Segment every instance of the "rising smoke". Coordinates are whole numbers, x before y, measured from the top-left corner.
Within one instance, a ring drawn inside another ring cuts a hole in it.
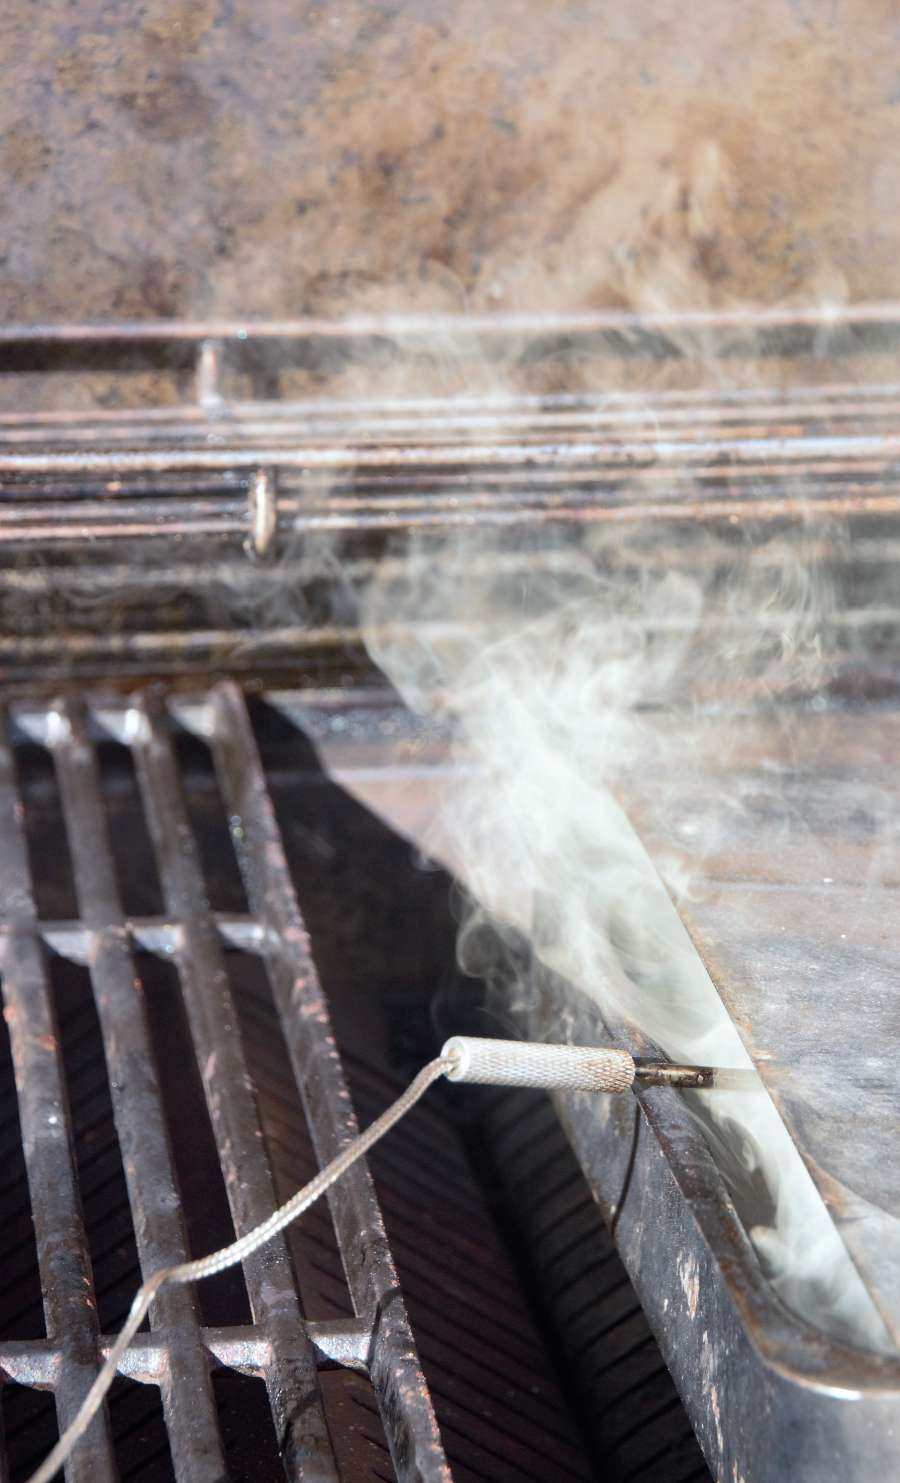
[[[674,907],[744,806],[737,783],[717,784],[707,769],[711,734],[720,756],[737,743],[749,709],[809,704],[829,674],[836,602],[827,564],[817,553],[839,549],[842,532],[822,525],[724,535],[638,521],[627,538],[594,530],[578,535],[548,528],[517,546],[476,533],[441,541],[414,538],[401,560],[383,568],[367,598],[367,640],[374,657],[416,711],[455,718],[455,765],[443,804],[435,852],[453,860],[475,903],[459,937],[463,965],[473,930],[485,919],[526,933],[539,959],[600,1005],[607,1020],[630,1022],[673,1059],[750,1068],[748,1054]],[[755,1090],[697,1098],[696,1112],[742,1209],[749,1191],[765,1185],[763,1212],[747,1219],[761,1264],[787,1304],[819,1326],[875,1350],[891,1348],[887,1333],[761,1080]],[[683,832],[683,798],[693,790],[703,794],[703,834]],[[652,862],[619,800],[642,795],[641,833],[654,841]]]

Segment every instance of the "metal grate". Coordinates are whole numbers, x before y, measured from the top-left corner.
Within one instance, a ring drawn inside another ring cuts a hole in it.
[[[170,676],[248,673],[272,687],[295,684],[301,661],[304,683],[332,684],[372,669],[361,640],[358,598],[401,535],[483,531],[487,541],[504,541],[504,560],[534,572],[548,525],[570,547],[661,539],[705,561],[703,529],[712,526],[731,543],[747,528],[817,516],[820,552],[845,592],[836,639],[850,656],[847,683],[880,682],[895,623],[893,539],[887,527],[900,508],[897,381],[877,354],[897,347],[898,307],[869,305],[797,314],[785,311],[650,316],[612,314],[323,321],[0,327],[5,372],[0,394],[0,663],[5,687]],[[851,575],[828,521],[848,522],[854,537]],[[711,357],[716,364],[727,384],[709,385]]]
[[[53,1391],[59,1427],[67,1425],[97,1371],[108,1341],[100,1331],[49,961],[51,953],[88,967],[142,1273],[190,1256],[182,1217],[167,1111],[133,954],[141,948],[173,960],[236,1234],[264,1219],[277,1203],[224,956],[229,945],[257,955],[265,966],[316,1157],[324,1164],[355,1134],[355,1119],[242,694],[228,682],[174,713],[159,692],[91,710],[79,702],[15,709],[4,717],[0,749],[0,902],[2,906],[2,980],[45,1313],[46,1336],[0,1341],[0,1371],[15,1384]],[[287,1242],[275,1240],[243,1266],[252,1322],[215,1328],[203,1325],[196,1295],[185,1288],[161,1293],[149,1324],[122,1361],[121,1375],[159,1390],[175,1475],[192,1483],[219,1483],[227,1470],[210,1366],[264,1378],[286,1477],[337,1480],[339,1472],[323,1406],[319,1371],[337,1363],[369,1375],[398,1479],[450,1478],[425,1381],[418,1360],[370,1175],[358,1165],[335,1191],[331,1209],[354,1317],[307,1323]],[[110,734],[131,751],[151,835],[165,907],[163,919],[125,919],[101,790],[96,743]],[[51,752],[63,810],[78,907],[77,921],[51,922],[39,914],[30,868],[14,745],[26,738]],[[200,735],[212,752],[251,914],[225,917],[211,910],[173,739],[175,721]],[[71,1481],[117,1477],[109,1418],[104,1412],[79,1445],[68,1472]],[[0,1480],[8,1474],[0,1450]]]

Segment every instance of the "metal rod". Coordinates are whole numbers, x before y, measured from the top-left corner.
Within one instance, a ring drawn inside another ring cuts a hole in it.
[[[103,1040],[116,1127],[127,1184],[142,1274],[146,1279],[159,1269],[184,1262],[190,1257],[180,1209],[180,1199],[150,1037],[120,899],[101,796],[96,760],[80,709],[71,704],[56,714],[50,731],[80,910],[90,943],[88,959]],[[164,1360],[159,1379],[175,1474],[188,1483],[220,1483],[226,1469],[207,1359],[203,1346],[198,1306],[193,1288],[172,1286],[160,1292],[151,1310],[151,1327],[165,1331]]]
[[[509,467],[539,465],[565,467],[587,463],[596,468],[623,470],[670,463],[692,466],[709,460],[726,468],[743,464],[758,467],[777,462],[795,463],[812,458],[832,463],[834,459],[873,459],[879,467],[890,467],[900,455],[900,435],[888,432],[876,435],[768,436],[755,438],[623,440],[514,441],[499,443],[460,442],[354,446],[279,446],[210,448],[200,445],[189,448],[31,453],[0,451],[0,474],[157,474],[185,470],[251,470],[261,466],[289,469],[394,468],[455,465],[476,466],[499,464]]]
[[[181,927],[181,943],[177,958],[184,1000],[237,1236],[257,1226],[277,1207],[274,1190],[218,934],[208,903],[193,833],[189,822],[165,712],[156,697],[144,697],[133,714],[138,723],[131,741],[167,909]],[[291,1477],[319,1483],[337,1483],[337,1468],[324,1417],[312,1346],[304,1329],[289,1255],[283,1234],[244,1262],[245,1280],[255,1322],[263,1326],[273,1346],[273,1360],[264,1372],[281,1450]]]
[[[764,394],[742,403],[716,393],[673,403],[658,395],[606,394],[563,404],[536,396],[522,396],[491,408],[490,399],[474,404],[463,398],[395,406],[389,402],[362,408],[330,402],[228,402],[226,423],[190,406],[118,410],[0,415],[0,445],[12,451],[35,443],[50,456],[84,444],[141,445],[201,443],[213,427],[217,438],[241,447],[302,442],[310,447],[338,439],[360,450],[385,445],[451,445],[471,441],[474,432],[490,435],[500,447],[508,440],[542,443],[565,435],[569,442],[586,441],[604,427],[637,442],[655,442],[664,430],[668,441],[699,442],[734,439],[736,429],[762,437],[775,425],[788,436],[823,436],[846,423],[857,432],[871,425],[889,434],[896,426],[900,389],[894,384],[867,387],[863,396],[851,396],[847,389],[822,387],[817,401],[801,394],[814,388],[785,391],[778,404],[767,400]]]
[[[275,1358],[271,1341],[259,1326],[237,1326],[201,1329],[200,1333],[202,1345],[212,1365],[256,1375],[271,1365]],[[309,1322],[307,1331],[319,1369],[344,1368],[365,1372],[370,1338],[367,1328],[356,1319]],[[20,1385],[44,1389],[52,1388],[63,1357],[60,1343],[49,1340],[0,1340],[0,1367],[6,1380]],[[118,1370],[123,1377],[142,1383],[159,1385],[169,1365],[169,1346],[165,1335],[157,1332],[139,1332],[123,1355]],[[104,1359],[114,1343],[114,1337],[101,1336],[99,1340],[99,1352]]]
[[[211,745],[251,909],[266,929],[264,951],[275,1000],[319,1163],[325,1165],[359,1133],[328,1015],[243,697],[237,686],[227,682],[213,691]],[[449,1483],[450,1478],[426,1382],[418,1358],[370,1174],[360,1161],[328,1192],[334,1223],[356,1311],[373,1329],[370,1369],[398,1478],[403,1482]]]
[[[377,531],[388,534],[408,530],[515,529],[546,525],[631,525],[661,520],[682,523],[790,518],[812,513],[823,515],[895,514],[900,508],[900,491],[887,484],[837,481],[810,485],[800,482],[786,489],[765,486],[757,490],[673,491],[640,493],[636,488],[614,491],[589,490],[582,496],[572,492],[558,500],[524,496],[517,506],[515,495],[496,501],[419,501],[405,510],[400,496],[393,506],[388,498],[359,509],[343,506],[336,498],[331,509],[326,506],[299,511],[283,525],[289,539],[324,531],[364,537]],[[0,549],[33,545],[53,546],[160,538],[161,528],[152,521],[114,518],[109,511],[87,512],[80,523],[60,519],[57,523],[32,521],[18,525],[5,522],[0,511]],[[188,507],[164,532],[172,542],[216,537],[217,541],[242,544],[246,533],[246,516],[194,516]],[[158,634],[145,637],[163,644],[184,641],[184,635]],[[107,648],[131,643],[132,635],[107,635]],[[16,652],[37,640],[15,638]],[[81,646],[91,648],[95,638],[84,634]],[[78,635],[68,634],[65,644],[74,649]],[[216,548],[207,544],[207,558],[215,558]]]
[[[675,437],[683,426],[687,435],[708,428],[710,437],[737,425],[758,423],[763,429],[782,422],[801,430],[850,420],[855,427],[876,422],[890,432],[897,419],[900,387],[892,383],[853,385],[839,383],[788,388],[657,390],[650,396],[645,392],[554,394],[515,393],[474,398],[469,396],[373,399],[361,402],[349,399],[227,401],[227,432],[230,440],[246,443],[271,437],[321,439],[330,435],[377,442],[432,440],[456,431],[470,440],[473,429],[486,429],[500,437],[517,429],[537,437],[541,429],[577,433],[602,427],[633,428],[632,437],[652,440],[664,427]],[[124,408],[0,413],[0,443],[12,446],[37,442],[42,448],[92,442],[177,442],[206,436],[211,421],[220,439],[226,426],[192,402],[177,405]]]
[[[139,916],[122,920],[121,931],[135,951],[144,951],[170,959],[178,947],[181,929],[177,922],[167,917]],[[84,920],[46,920],[36,924],[40,939],[57,955],[82,965],[88,965],[95,932]],[[262,944],[263,929],[251,916],[238,913],[212,913],[224,949],[259,954]],[[7,926],[0,920],[0,952],[8,934]]]
[[[91,1265],[79,1198],[71,1122],[52,998],[39,934],[22,821],[23,816],[5,714],[0,716],[0,906],[7,920],[2,962],[2,989],[13,1057],[20,1119],[48,1337],[58,1345],[59,1361],[52,1380],[60,1431],[73,1419],[99,1370],[99,1331]],[[104,1406],[77,1447],[68,1466],[68,1483],[113,1483],[117,1477],[107,1411]]]
[[[417,339],[456,334],[464,338],[525,335],[540,336],[594,334],[608,332],[675,332],[699,329],[716,331],[806,328],[828,330],[864,326],[900,327],[900,305],[889,300],[847,304],[824,303],[807,307],[769,306],[670,311],[642,314],[627,310],[556,311],[509,314],[480,314],[358,315],[336,320],[314,317],[263,321],[222,319],[205,321],[146,320],[111,323],[46,324],[14,323],[0,326],[0,344],[161,342],[167,340],[195,342],[210,339],[237,341],[378,338]]]
[[[195,385],[197,401],[201,409],[207,414],[213,413],[222,405],[222,397],[219,384],[221,367],[222,347],[219,341],[207,338],[201,341],[198,352],[195,375]]]
[[[758,1073],[751,1068],[726,1068],[692,1065],[647,1059],[635,1058],[635,1084],[641,1088],[653,1086],[668,1086],[680,1088],[750,1090],[761,1086]]]

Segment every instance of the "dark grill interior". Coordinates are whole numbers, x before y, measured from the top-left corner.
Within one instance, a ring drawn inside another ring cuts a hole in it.
[[[701,1455],[623,1269],[547,1099],[527,1096],[463,1097],[447,1088],[431,1095],[373,1154],[371,1166],[394,1261],[454,1479],[686,1481],[707,1474]],[[16,720],[14,760],[72,1131],[80,1197],[101,1333],[118,1330],[139,1281],[138,1253],[90,969],[75,877],[86,840],[72,838],[63,815],[66,769],[93,754],[143,1000],[191,1255],[231,1240],[234,1228],[182,987],[175,934],[164,908],[168,861],[158,875],[132,752],[108,738],[85,754],[88,723],[48,749],[24,738],[37,726],[29,712]],[[447,878],[416,869],[408,847],[322,776],[308,742],[262,705],[254,711],[256,737],[331,1012],[354,1105],[364,1125],[390,1102],[439,1038],[432,1002],[479,1019],[478,986],[456,983]],[[262,1141],[278,1202],[306,1181],[318,1166],[279,1013],[248,907],[245,889],[209,747],[184,731],[176,732],[173,751],[231,988]],[[34,1341],[46,1334],[8,1038],[3,1037],[4,1290],[0,1318],[5,1370],[40,1368]],[[340,1478],[394,1478],[377,1380],[331,1365],[319,1355],[322,1406]],[[262,1379],[238,1372],[226,1356],[214,1371],[215,1421],[230,1479],[270,1479],[280,1472],[278,1436]],[[288,1232],[288,1248],[303,1312],[324,1338],[355,1318],[334,1224],[323,1202]],[[116,1462],[123,1478],[169,1479],[175,1471],[158,1385],[120,1378],[109,1403]],[[10,1479],[25,1478],[56,1437],[55,1405],[48,1392],[9,1382],[2,1387]],[[253,1322],[245,1281],[234,1269],[198,1286],[199,1322],[223,1344]],[[292,1477],[300,1463],[283,1437],[283,1464]]]

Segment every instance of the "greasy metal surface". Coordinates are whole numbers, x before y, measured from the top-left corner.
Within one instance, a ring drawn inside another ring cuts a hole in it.
[[[785,1310],[768,1286],[704,1143],[672,1088],[643,1093],[639,1132],[619,1099],[559,1098],[571,1140],[601,1202],[615,1220],[616,1240],[717,1477],[762,1480],[846,1478],[849,1457],[864,1476],[895,1471],[900,1367],[830,1339]],[[840,895],[827,895],[841,875],[841,851],[828,831],[816,838],[811,808],[797,818],[796,848],[789,832],[777,848],[762,833],[744,856],[743,836],[753,842],[757,818],[746,782],[751,760],[770,756],[778,738],[790,747],[793,769],[804,751],[823,769],[819,804],[831,786],[824,759],[867,776],[868,787],[889,786],[888,772],[871,774],[877,758],[889,756],[897,725],[890,712],[855,715],[838,711],[798,718],[796,727],[747,716],[729,752],[711,734],[702,764],[743,800],[733,841],[715,835],[709,859],[733,876],[719,891],[716,914],[706,919],[712,971],[780,1107],[876,1298],[887,1311],[894,1300],[889,1244],[875,1267],[887,1228],[878,1208],[880,1180],[890,1198],[897,1121],[889,1072],[868,1062],[890,1056],[894,1028],[885,1021],[872,1041],[871,1013],[894,1002],[880,988],[871,951],[856,956],[856,997],[841,1016],[825,1014],[836,1033],[823,1037],[810,986],[800,1019],[786,1019],[793,985],[777,956],[765,950],[766,932],[783,945],[796,903],[790,875],[809,870],[811,859],[833,859],[833,882],[820,893],[823,911],[802,938],[822,956],[841,943]],[[390,708],[356,707],[280,697],[279,705],[315,734],[324,763],[357,797],[416,841],[429,840],[447,755],[436,735],[416,738]],[[853,814],[858,840],[843,869],[892,870],[893,850],[870,839],[862,814]],[[844,1157],[856,1167],[846,1178],[855,1190],[871,1170],[870,1205],[840,1205],[822,1171]],[[744,1016],[741,989],[751,972],[756,1004],[768,987],[760,1023],[777,1023],[770,1039],[755,1041],[755,1022]],[[581,1002],[572,1005],[576,1041],[606,1043],[608,1031]],[[773,881],[789,886],[778,908],[779,890],[746,882],[745,857],[760,873],[771,859]],[[539,1040],[558,1025],[560,984],[553,986],[545,1018],[530,1025]],[[706,822],[687,791],[684,804],[685,840],[695,842]],[[752,916],[762,948],[734,928],[741,901]],[[637,778],[633,790],[633,817],[641,825],[640,799],[655,783]],[[796,1057],[795,1108],[807,1093],[802,1119],[785,1094]],[[690,896],[682,907],[688,926],[698,921]],[[876,891],[871,909],[885,908],[889,893]],[[764,767],[756,779],[758,791],[773,780]],[[853,1150],[867,1139],[875,1161]],[[731,979],[717,977],[726,951]],[[867,939],[862,917],[854,946]],[[679,837],[677,812],[667,846]],[[794,953],[790,971],[804,975]],[[703,881],[694,886],[703,905]]]
[[[103,1032],[118,1136],[128,1183],[143,1276],[189,1259],[162,1099],[142,1005],[134,990],[136,976],[104,815],[95,756],[80,710],[70,707],[56,713],[47,734],[55,756],[82,920],[86,930],[95,1001]],[[160,1293],[151,1316],[151,1326],[170,1332],[166,1362],[159,1371],[174,1468],[184,1478],[213,1483],[223,1475],[224,1460],[216,1423],[215,1406],[195,1296],[189,1288],[173,1288]]]
[[[60,1347],[61,1363],[53,1378],[60,1428],[72,1421],[99,1368],[99,1331],[92,1277],[80,1207],[64,1076],[47,971],[39,934],[12,752],[6,737],[6,715],[0,719],[0,888],[7,928],[2,959],[2,994],[15,1071],[23,1145],[39,1259],[46,1325],[49,1337]],[[73,1483],[87,1483],[91,1478],[113,1483],[115,1472],[106,1410],[103,1406],[73,1455],[70,1470]]]
[[[730,4],[685,10],[654,0],[614,15],[596,0],[553,6],[530,0],[499,7],[481,0],[344,5],[154,0],[136,16],[94,0],[77,7],[53,0],[39,11],[21,2],[6,8],[1,39],[8,83],[0,115],[7,257],[0,296],[0,319],[259,316],[404,306],[545,309],[641,302],[715,303],[893,297],[898,287],[894,215],[898,150],[896,20],[891,8],[848,1],[824,8],[771,0],[738,15]]]
[[[320,1165],[328,1163],[358,1132],[327,1010],[280,839],[278,829],[241,692],[233,683],[220,686],[213,694],[207,730],[251,909],[264,929],[262,949]],[[369,1371],[380,1400],[399,1478],[449,1478],[427,1388],[421,1371],[371,1180],[365,1166],[359,1162],[331,1191],[330,1203],[355,1310],[370,1328]]]
[[[173,361],[189,376],[173,406],[83,409],[93,339],[59,328],[15,353],[40,353],[43,380],[74,374],[69,409],[43,413],[25,362],[12,359],[9,380],[20,409],[0,418],[0,617],[0,681],[9,689],[27,682],[235,671],[319,680],[365,668],[357,605],[359,593],[400,536],[477,530],[510,538],[510,560],[548,524],[576,544],[665,520],[681,541],[702,540],[702,530],[817,515],[850,521],[859,537],[852,577],[843,576],[840,547],[827,556],[854,590],[838,621],[838,642],[851,649],[865,628],[871,661],[885,649],[898,617],[884,523],[900,509],[897,384],[858,384],[853,333],[896,332],[896,312],[885,309],[820,317],[770,314],[795,337],[791,385],[758,384],[753,338],[735,343],[734,314],[690,330],[690,315],[623,351],[623,333],[598,341],[575,323],[563,351],[553,351],[552,319],[523,337],[497,319],[488,386],[480,396],[481,341],[462,320],[457,386],[449,397],[410,345],[393,349],[388,389],[373,399],[372,378],[382,387],[377,347],[344,325],[331,325],[351,384],[336,381],[320,336],[281,342],[277,325],[210,340],[211,326],[119,328],[119,350],[132,368]],[[253,357],[268,335],[280,347],[279,371],[258,399]],[[291,373],[319,365],[324,385],[301,401],[289,396]],[[730,387],[709,392],[709,354],[729,348]],[[553,374],[566,386],[585,384],[590,390],[553,390]],[[621,389],[651,377],[653,392]],[[661,366],[678,386],[657,386]]]
[[[900,1399],[900,1375],[896,1365],[880,1365],[825,1341],[773,1300],[704,1145],[671,1090],[646,1093],[640,1110],[613,1108],[605,1121],[584,1104],[560,1107],[572,1144],[608,1217],[615,1220],[616,1243],[692,1420],[714,1476],[780,1483],[786,1476],[807,1482],[894,1473],[897,1458],[895,1430]]]
[[[502,1203],[522,1235],[528,1268],[533,1272],[545,1321],[564,1352],[571,1393],[607,1483],[691,1483],[710,1478],[694,1433],[603,1215],[594,1198],[548,1095],[527,1091],[501,1096],[494,1092],[478,1097],[474,1110],[478,1131]]]
[[[569,1412],[569,1389],[531,1316],[516,1264],[492,1215],[494,1188],[470,1164],[451,1098],[438,1089],[398,1128],[370,1163],[397,1273],[454,1478],[463,1483],[575,1483],[605,1472],[591,1470]],[[294,881],[304,906],[354,1106],[366,1125],[406,1086],[420,1053],[409,1044],[400,1064],[394,1046],[408,1021],[424,1027],[434,988],[452,957],[453,928],[443,878],[417,870],[404,844],[319,774],[308,748],[264,705],[252,716]],[[101,1302],[103,1335],[114,1333],[139,1281],[124,1169],[110,1186],[117,1149],[111,1079],[105,1104],[106,1058],[87,965],[92,933],[85,923],[59,914],[75,910],[74,875],[58,865],[68,852],[57,773],[50,757],[27,740],[45,734],[46,707],[16,709],[13,732],[20,790],[42,907],[38,925],[53,971],[89,1245]],[[126,752],[108,739],[123,709],[90,705],[79,719],[96,747],[102,799],[154,1052],[191,1249],[196,1254],[222,1244],[230,1230],[227,1201],[175,968],[180,925],[164,915],[136,778]],[[242,909],[238,866],[227,842],[227,819],[207,749],[180,731],[175,738],[182,780],[223,947],[278,1200],[289,1197],[318,1167],[278,1016],[259,954],[262,928]],[[287,1234],[322,1382],[324,1404],[342,1478],[385,1483],[392,1473],[375,1394],[366,1374],[371,1345],[368,1326],[355,1317],[329,1212],[323,1201]],[[0,1151],[5,1196],[0,1258],[6,1279],[0,1298],[0,1366],[11,1475],[21,1483],[53,1437],[53,1398],[29,1387],[29,1377],[51,1381],[59,1346],[28,1337],[40,1333],[40,1289],[35,1253],[20,1250],[30,1222],[25,1178],[11,1182],[21,1158],[11,1070],[0,1024]],[[266,1331],[251,1323],[239,1273],[199,1285],[203,1342],[211,1367],[228,1478],[272,1480],[279,1472],[274,1430],[261,1374],[275,1359]],[[109,1410],[120,1477],[173,1483],[159,1387],[167,1375],[166,1333],[143,1333],[125,1358]],[[402,1019],[393,998],[405,995]],[[202,703],[190,720],[201,727]]]
[[[131,954],[146,947],[174,957],[235,1231],[241,1232],[268,1214],[277,1202],[223,956],[225,943],[265,955],[277,982],[282,971],[314,975],[249,726],[241,723],[243,701],[235,690],[206,701],[208,719],[228,708],[228,765],[237,771],[236,787],[250,786],[264,845],[263,895],[248,889],[258,916],[212,915],[163,703],[152,695],[103,712],[103,723],[130,747],[142,789],[168,916],[126,924],[99,789],[96,718],[75,704],[32,708],[18,716],[11,738],[35,740],[54,757],[81,919],[54,924],[40,919],[31,892],[12,741],[0,747],[3,869],[3,994],[13,1054],[47,1320],[47,1338],[0,1341],[0,1368],[11,1381],[52,1389],[61,1426],[71,1415],[109,1343],[100,1334],[67,1117],[67,1102],[44,956],[46,944],[89,966],[138,1252],[145,1274],[186,1251],[157,1057],[151,1052],[142,991]],[[299,1307],[297,1282],[284,1241],[274,1242],[243,1267],[253,1325],[212,1330],[202,1324],[191,1293],[172,1294],[154,1307],[151,1330],[123,1362],[122,1375],[161,1389],[173,1469],[179,1478],[212,1480],[223,1476],[222,1440],[209,1382],[209,1363],[264,1376],[286,1476],[325,1480],[339,1476],[319,1396],[318,1370],[338,1364],[372,1375],[398,1479],[448,1478],[438,1433],[386,1246],[372,1184],[362,1172],[354,1182],[339,1230],[358,1317],[348,1322],[307,1324]],[[341,1146],[355,1126],[321,995],[315,1017],[302,1016],[279,989],[283,1029],[308,1082],[307,1115],[320,1156]],[[101,1417],[75,1452],[72,1477],[114,1477],[107,1425]]]
[[[782,389],[776,401],[770,389],[723,392],[660,391],[651,403],[641,393],[532,395],[358,402],[231,401],[214,409],[189,403],[166,411],[148,406],[143,418],[129,412],[5,416],[0,423],[0,468],[12,493],[28,490],[65,500],[94,493],[113,521],[142,513],[139,530],[159,518],[165,534],[190,533],[178,524],[179,511],[160,510],[140,476],[207,473],[243,475],[261,468],[353,474],[352,490],[334,489],[334,495],[349,494],[388,471],[437,482],[434,504],[454,470],[483,465],[492,474],[535,466],[550,477],[559,469],[567,478],[586,466],[602,485],[624,470],[657,469],[669,479],[680,470],[720,482],[749,468],[774,480],[786,472],[809,477],[833,469],[847,477],[889,473],[897,456],[896,413],[900,395],[895,385],[857,387],[840,384]],[[64,512],[52,507],[10,512],[31,536],[47,521],[51,537]],[[193,518],[213,519],[217,501],[208,497]],[[61,355],[67,341],[58,334],[49,346]],[[295,499],[281,502],[288,517],[297,510]],[[501,321],[497,330],[522,354]],[[75,476],[89,476],[83,489]],[[106,477],[92,486],[89,475]]]
[[[667,845],[696,860],[681,914],[890,1330],[900,1340],[900,1166],[896,1157],[900,1094],[895,1062],[900,968],[896,929],[900,820],[896,770],[898,715],[893,708],[854,715],[800,715],[788,726],[757,719],[742,727],[740,738],[725,746],[726,722],[711,726],[703,745],[705,807],[692,787],[669,800],[674,826]],[[633,779],[633,815],[652,847],[654,836],[652,791]],[[713,850],[684,850],[689,821],[701,842],[718,807],[719,821]],[[725,811],[717,804],[725,782],[741,809]]]

